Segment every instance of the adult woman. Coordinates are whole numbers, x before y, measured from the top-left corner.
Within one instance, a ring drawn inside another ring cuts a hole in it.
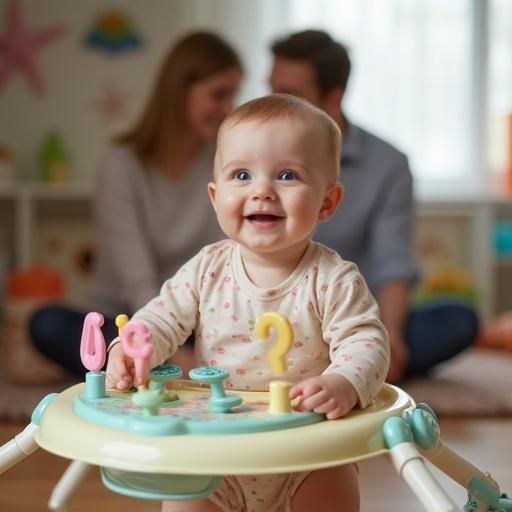
[[[158,293],[159,285],[204,244],[215,241],[221,236],[207,197],[207,186],[213,165],[214,143],[219,126],[231,109],[242,75],[242,66],[234,50],[218,36],[207,32],[195,32],[181,39],[170,51],[163,64],[152,94],[140,119],[133,129],[117,139],[115,145],[102,162],[97,177],[95,199],[95,219],[97,230],[97,257],[89,310],[99,311],[106,316],[104,330],[106,338],[113,338],[117,331],[113,321],[116,314],[133,312]],[[75,373],[83,373],[78,350],[84,312],[58,306],[49,306],[37,312],[32,319],[30,329],[33,342],[40,352]]]

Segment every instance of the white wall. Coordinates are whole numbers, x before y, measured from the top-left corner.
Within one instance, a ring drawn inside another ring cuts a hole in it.
[[[174,40],[189,30],[197,28],[209,28],[217,30],[236,46],[245,62],[247,75],[240,97],[241,101],[265,92],[269,64],[268,43],[280,29],[279,16],[266,16],[272,3],[272,13],[286,12],[287,0],[145,0],[126,0],[115,2],[107,2],[100,0],[20,0],[27,26],[33,29],[62,23],[67,26],[67,33],[40,51],[36,59],[46,83],[46,94],[42,97],[34,93],[23,75],[18,71],[13,73],[0,91],[0,145],[7,145],[16,153],[18,168],[16,175],[31,179],[36,173],[36,155],[45,133],[52,128],[60,130],[71,153],[75,180],[89,182],[94,174],[96,165],[111,137],[133,122],[146,98],[162,58]],[[88,48],[82,42],[96,16],[108,7],[119,7],[130,17],[144,40],[144,48],[115,57]],[[109,81],[130,97],[126,118],[108,124],[94,105]],[[0,4],[0,34],[5,31],[7,2],[2,0]],[[255,45],[254,41],[261,41],[261,45]]]

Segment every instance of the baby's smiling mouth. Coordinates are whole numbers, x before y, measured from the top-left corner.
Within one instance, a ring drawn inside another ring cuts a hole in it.
[[[262,222],[272,222],[283,219],[283,217],[277,215],[265,213],[258,213],[256,214],[251,214],[246,216],[246,217],[249,221]]]

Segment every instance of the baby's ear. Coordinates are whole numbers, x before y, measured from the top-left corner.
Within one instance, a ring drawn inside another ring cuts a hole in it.
[[[208,185],[208,194],[211,202],[215,211],[217,211],[216,204],[216,184],[213,182],[209,182]]]
[[[335,183],[329,187],[325,195],[323,203],[318,215],[318,222],[325,222],[329,220],[335,212],[342,200],[344,195],[344,190],[343,186],[339,183]]]

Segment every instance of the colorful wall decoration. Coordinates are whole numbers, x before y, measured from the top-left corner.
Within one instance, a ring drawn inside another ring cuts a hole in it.
[[[98,50],[109,55],[119,55],[140,48],[142,44],[142,40],[128,16],[118,9],[108,9],[98,16],[85,38],[85,44],[92,49]]]
[[[114,123],[119,120],[124,120],[128,112],[132,97],[132,95],[126,92],[111,80],[103,82],[102,88],[97,98],[92,101],[92,108],[100,114],[103,121],[107,124]]]
[[[18,71],[23,74],[35,93],[42,95],[45,91],[45,82],[40,68],[37,62],[37,58],[42,49],[63,35],[66,29],[61,23],[42,28],[28,28],[21,0],[11,0],[7,6],[5,16],[6,23],[5,32],[0,35],[0,54],[1,58],[0,67],[0,91],[4,88],[13,72]]]

